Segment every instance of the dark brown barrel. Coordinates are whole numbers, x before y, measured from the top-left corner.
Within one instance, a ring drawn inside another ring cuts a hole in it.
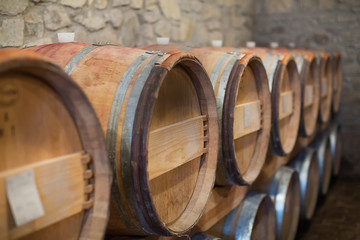
[[[332,66],[333,86],[333,92],[332,109],[333,113],[337,113],[339,111],[341,98],[342,84],[342,65],[341,56],[339,52],[335,52],[332,56],[331,58]]]
[[[316,138],[313,142],[309,147],[315,150],[319,168],[319,193],[324,196],[327,192],[329,188],[331,176],[332,166],[331,148],[329,134],[328,136],[328,132],[324,131],[324,132],[318,134]]]
[[[264,48],[249,48],[247,49],[240,49],[239,52],[253,52],[260,56],[267,72],[269,82],[269,86],[271,94],[272,112],[271,146],[274,153],[281,156],[288,155],[294,148],[298,134],[301,110],[301,90],[300,77],[298,72],[296,63],[291,55],[287,53],[276,53]]]
[[[285,166],[281,166],[277,171],[274,176],[272,180],[271,184],[268,190],[269,195],[273,201],[275,207],[276,217],[276,239],[288,239],[290,240],[295,238],[298,226],[300,209],[300,190],[299,177],[297,172],[293,169]]]
[[[201,61],[209,76],[216,95],[220,130],[220,150],[217,175],[216,184],[220,185],[229,184],[251,184],[257,177],[264,163],[269,141],[271,106],[266,73],[260,59],[255,54],[238,54],[235,52],[227,52],[223,53],[214,51],[210,49],[196,48],[188,48],[176,45],[154,45],[142,47],[142,49],[153,50],[160,50],[166,52],[174,50],[185,50],[194,55]]]
[[[300,203],[301,207],[300,212],[300,216],[302,219],[309,220],[312,218],[316,205],[318,197],[319,187],[319,172],[317,158],[315,152],[311,149],[307,148],[302,150],[294,160],[289,163],[289,166],[293,168],[297,171],[299,175],[300,185],[300,193],[301,201]]]
[[[0,239],[103,239],[107,223],[110,198],[111,173],[107,157],[105,142],[99,121],[92,107],[84,93],[80,89],[58,66],[41,56],[31,52],[11,50],[1,50],[0,55],[0,172],[1,190]],[[21,206],[16,199],[20,198]]]
[[[333,94],[333,80],[332,73],[333,69],[331,60],[328,53],[320,51],[312,51],[316,57],[317,59],[318,65],[320,68],[319,72],[320,84],[320,99],[319,118],[318,118],[320,123],[325,123],[329,122],[331,115],[331,110]]]
[[[330,126],[329,129],[330,146],[331,150],[332,168],[332,173],[334,176],[338,176],[340,169],[341,162],[342,156],[342,143],[341,138],[340,125],[337,120],[336,118]]]
[[[275,212],[274,206],[269,196],[265,193],[249,192],[244,199],[240,206],[231,211],[227,216],[212,227],[208,232],[212,236],[216,236],[222,239],[234,239],[253,240],[257,239],[270,240],[275,240],[276,225]]]
[[[192,239],[190,240],[221,240],[221,238],[220,238],[206,234],[202,233],[198,233],[196,234],[190,238]]]
[[[77,43],[42,45],[33,49],[53,59],[63,67],[82,88],[92,103],[99,118],[106,138],[109,155],[115,177],[112,189],[112,199],[110,219],[107,231],[112,234],[144,235],[148,234],[177,235],[187,231],[197,222],[206,205],[214,183],[218,149],[218,126],[215,97],[208,76],[197,59],[190,54],[178,51],[166,54],[114,46],[106,46]]]

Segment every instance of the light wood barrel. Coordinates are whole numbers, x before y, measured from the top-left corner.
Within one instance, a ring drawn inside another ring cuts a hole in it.
[[[332,70],[333,72],[332,63],[328,53],[319,51],[313,51],[313,52],[317,59],[318,65],[320,68],[319,72],[320,84],[320,101],[319,116],[318,118],[320,123],[325,123],[329,122],[331,116],[331,112],[333,93],[333,83]]]
[[[328,134],[325,130],[324,132],[318,134],[316,138],[313,142],[309,147],[315,150],[319,168],[319,193],[324,196],[327,192],[329,188],[331,176],[332,167],[332,163],[330,139]]]
[[[294,58],[289,54],[285,53],[279,54],[264,48],[243,48],[245,49],[234,50],[245,53],[253,52],[260,56],[262,60],[268,76],[269,86],[271,94],[272,112],[271,145],[273,152],[278,155],[283,156],[288,155],[294,148],[298,134],[301,110],[301,89],[300,78]],[[224,50],[228,50],[228,48],[221,48]]]
[[[219,53],[209,49],[199,48],[188,48],[177,45],[154,45],[142,47],[142,49],[167,51],[178,50],[184,50],[194,55],[201,61],[209,76],[216,95],[220,133],[220,146],[216,183],[217,185],[232,184],[247,185],[252,183],[258,175],[264,163],[269,142],[270,128],[271,105],[267,79],[265,70],[259,58],[253,54],[239,55],[234,52]]]
[[[0,178],[1,183],[0,206],[0,239],[102,239],[107,225],[110,197],[111,173],[107,157],[105,142],[100,124],[93,109],[86,96],[74,82],[58,66],[41,56],[31,52],[11,50],[1,50],[0,55]]]
[[[300,211],[300,215],[301,219],[310,220],[314,213],[318,197],[319,187],[319,172],[317,159],[314,150],[308,148],[304,148],[293,161],[289,163],[289,166],[293,168],[297,171],[299,175],[300,185],[300,194],[301,200],[300,204],[301,206]]]
[[[293,169],[285,166],[281,166],[277,171],[274,176],[268,191],[268,193],[274,203],[276,215],[276,239],[281,240],[279,239],[289,240],[294,239],[296,234],[299,220],[300,206],[300,190],[299,177],[297,172]]]
[[[335,121],[330,125],[329,129],[330,147],[331,151],[332,167],[332,173],[334,176],[338,176],[339,174],[342,156],[342,145],[340,129],[340,125],[337,120],[333,120]]]
[[[341,56],[339,52],[336,52],[332,55],[331,59],[332,63],[333,87],[333,94],[332,107],[332,111],[333,113],[337,113],[339,111],[341,98],[342,84],[342,67]]]
[[[190,54],[177,51],[166,54],[114,46],[103,46],[78,43],[69,43],[40,46],[32,49],[52,58],[62,66],[83,89],[93,104],[101,123],[106,138],[110,161],[113,165],[114,180],[112,190],[112,199],[110,219],[108,229],[110,234],[144,235],[148,234],[177,235],[187,231],[197,222],[205,207],[214,184],[218,150],[218,126],[215,97],[208,76],[197,59]]]
[[[225,218],[220,221],[209,230],[208,233],[213,236],[221,237],[221,239],[250,240],[261,239],[266,240],[275,239],[276,223],[274,206],[269,196],[265,193],[249,192],[244,199],[240,206],[231,211]]]
[[[286,52],[292,54],[296,63],[298,71],[300,75],[301,87],[301,113],[299,131],[299,135],[302,137],[309,137],[315,132],[319,109],[320,97],[320,89],[319,68],[316,59],[315,55],[311,52],[298,49],[269,49],[273,52],[282,53]]]

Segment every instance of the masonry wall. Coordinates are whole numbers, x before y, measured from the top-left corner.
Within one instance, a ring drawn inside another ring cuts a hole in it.
[[[178,43],[196,46],[210,45],[211,40],[221,39],[228,45],[239,45],[252,38],[252,32],[253,22],[252,15],[254,8],[253,1],[249,0],[123,0],[0,0],[0,47],[13,47],[30,46],[57,42],[56,32],[76,31],[75,41],[97,43],[111,43],[131,47],[148,44],[154,44],[159,36],[170,37],[173,43]]]
[[[295,42],[296,46],[330,51],[340,51],[342,56],[343,64],[343,90],[342,94],[340,118],[342,122],[343,142],[343,148],[346,159],[345,164],[351,166],[349,170],[360,173],[360,60],[360,0],[257,0],[256,3],[254,31],[254,39],[261,45],[267,45],[271,41],[277,41],[282,45],[287,45],[291,42]]]

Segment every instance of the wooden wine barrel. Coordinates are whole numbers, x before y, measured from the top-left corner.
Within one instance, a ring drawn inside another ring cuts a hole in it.
[[[274,176],[270,186],[268,190],[268,193],[274,203],[276,215],[276,239],[294,239],[296,234],[299,220],[300,206],[300,190],[299,177],[297,172],[293,169],[285,166],[281,166],[277,171]]]
[[[177,235],[187,231],[197,222],[205,207],[214,183],[218,149],[218,126],[215,97],[208,76],[197,59],[190,54],[176,51],[165,54],[160,52],[152,52],[115,46],[105,46],[80,43],[68,43],[66,44],[51,44],[33,48],[36,51],[50,57],[60,64],[82,88],[92,102],[105,134],[110,160],[113,165],[114,180],[112,188],[112,199],[110,219],[108,229],[110,234],[143,235],[150,234]]]
[[[177,45],[154,45],[142,47],[142,49],[153,50],[160,50],[165,52],[175,50],[185,50],[194,55],[201,61],[209,76],[216,95],[220,133],[220,150],[216,183],[217,185],[232,184],[246,185],[252,183],[258,175],[264,163],[266,155],[270,132],[271,121],[270,117],[271,113],[271,106],[267,80],[265,70],[259,58],[252,54],[237,54],[233,52],[221,53],[199,48],[188,48]]]
[[[331,58],[332,66],[333,86],[333,93],[332,108],[332,112],[336,114],[339,110],[341,97],[342,83],[342,66],[341,57],[339,52],[335,52],[332,56]]]
[[[272,113],[271,143],[272,149],[275,154],[283,156],[289,154],[294,148],[298,134],[300,121],[301,105],[301,92],[300,79],[294,59],[290,54],[283,54],[273,53],[267,49],[263,48],[251,48],[237,49],[226,47],[222,47],[220,48],[210,48],[220,51],[234,51],[240,53],[254,53],[259,56],[262,60],[267,73],[271,95]]]
[[[332,173],[334,176],[338,176],[340,169],[341,162],[342,156],[342,145],[340,129],[340,124],[336,120],[330,125],[329,129],[330,147],[331,151],[332,167]]]
[[[210,235],[220,237],[223,239],[248,240],[262,239],[264,240],[275,239],[275,228],[276,230],[275,211],[274,206],[270,198],[267,194],[254,192],[249,192],[244,199],[240,206],[231,211],[227,216],[212,227],[208,232]]]
[[[86,96],[80,89],[58,66],[41,56],[34,53],[17,50],[1,50],[0,55],[0,179],[1,183],[0,206],[0,239],[102,239],[107,225],[110,196],[111,173],[107,157],[105,141],[99,122],[93,109]]]
[[[325,123],[329,122],[331,115],[331,110],[333,94],[333,88],[332,67],[332,63],[328,53],[319,51],[313,51],[313,52],[317,59],[318,63],[320,67],[319,73],[320,83],[320,99],[319,118],[318,118],[320,123]]]
[[[297,171],[299,175],[300,185],[300,199],[301,197],[300,206],[300,218],[306,220],[310,220],[313,216],[317,201],[319,189],[319,172],[317,159],[314,150],[308,148],[304,148],[298,155],[295,159],[288,164],[289,166],[293,168]]]
[[[276,49],[269,49],[269,51],[277,53],[291,53],[293,56],[296,63],[297,68],[300,75],[301,89],[301,113],[299,131],[299,135],[302,137],[309,137],[315,132],[319,109],[320,97],[320,89],[319,68],[314,54],[308,51],[303,50],[299,49],[292,49],[278,48]]]
[[[328,133],[326,131],[318,134],[316,138],[313,142],[309,147],[315,150],[319,168],[319,192],[321,195],[325,195],[327,193],[330,183],[332,167],[331,149],[330,140]]]

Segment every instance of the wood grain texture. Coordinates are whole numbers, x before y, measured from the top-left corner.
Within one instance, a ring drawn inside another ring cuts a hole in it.
[[[35,172],[35,179],[45,211],[45,215],[22,226],[15,227],[6,199],[2,198],[1,218],[6,220],[2,221],[6,226],[2,225],[2,233],[9,234],[4,238],[49,239],[101,239],[104,234],[105,226],[107,222],[107,212],[109,201],[111,175],[106,155],[105,145],[98,120],[91,106],[83,93],[61,69],[48,60],[36,54],[24,51],[10,51],[2,50],[0,54],[0,88],[5,85],[10,95],[0,99],[8,102],[0,105],[0,128],[5,134],[0,137],[0,172],[3,177],[30,169]],[[4,182],[2,177],[2,191],[4,192]],[[83,152],[91,158],[82,156]],[[83,162],[84,158],[92,160]]]
[[[232,184],[248,184],[254,181],[257,176],[265,158],[266,152],[264,149],[268,144],[270,127],[270,105],[268,87],[264,69],[259,58],[253,54],[243,55],[237,55],[228,51],[223,52],[208,48],[191,48],[186,51],[195,55],[202,63],[210,77],[217,100],[218,109],[223,110],[218,112],[221,129],[221,142],[222,154],[220,157],[216,183],[221,185]],[[184,49],[184,46],[174,45],[152,45],[141,47],[141,49],[160,51],[166,52]],[[250,113],[243,117],[241,107],[248,105]],[[258,101],[259,108],[253,108],[251,104]],[[250,121],[250,126],[243,131],[244,126],[249,124]],[[258,151],[255,149],[263,149]]]
[[[112,233],[144,235],[149,234],[162,234],[166,235],[179,234],[187,230],[199,219],[209,197],[215,174],[218,140],[218,127],[214,94],[205,71],[194,56],[177,51],[165,54],[114,46],[102,46],[78,43],[56,44],[32,48],[35,50],[50,57],[66,69],[70,69],[71,76],[81,87],[90,99],[99,118],[108,146],[110,159],[114,166],[115,181],[113,186],[112,207],[108,229]],[[184,124],[194,118],[200,120],[191,125]]]

